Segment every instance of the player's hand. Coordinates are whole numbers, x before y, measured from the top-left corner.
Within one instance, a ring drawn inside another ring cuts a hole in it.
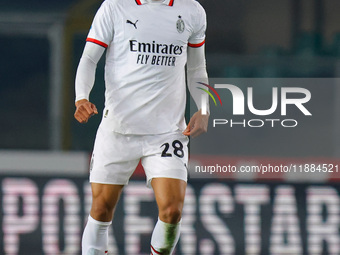
[[[81,99],[83,100],[80,100],[75,103],[76,109],[74,116],[77,121],[81,123],[87,123],[90,117],[91,117],[96,114],[98,114],[98,110],[97,110],[96,106],[87,100],[85,99]]]
[[[191,118],[189,123],[187,127],[184,131],[183,134],[187,136],[196,137],[202,134],[207,132],[208,127],[208,123],[209,115],[203,115],[201,114],[201,110],[200,110],[194,114]]]

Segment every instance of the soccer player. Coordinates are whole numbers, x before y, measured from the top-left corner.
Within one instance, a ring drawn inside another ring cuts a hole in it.
[[[179,238],[182,212],[187,180],[188,136],[195,137],[207,131],[208,119],[208,103],[201,95],[202,90],[196,87],[205,87],[200,83],[207,83],[207,78],[204,49],[206,24],[206,13],[199,3],[193,0],[105,0],[98,10],[87,38],[85,48],[79,64],[76,76],[76,110],[74,116],[81,123],[86,123],[92,115],[98,114],[96,106],[89,101],[90,92],[94,84],[96,65],[106,48],[105,83],[105,107],[102,120],[97,132],[90,168],[90,178],[93,200],[89,218],[82,237],[82,255],[107,254],[108,238],[108,229],[112,221],[115,207],[124,188],[140,160],[147,176],[147,186],[153,189],[158,207],[159,216],[151,238],[151,254],[171,254]],[[189,90],[198,108],[186,127],[184,116],[186,96],[185,81],[186,77]]]

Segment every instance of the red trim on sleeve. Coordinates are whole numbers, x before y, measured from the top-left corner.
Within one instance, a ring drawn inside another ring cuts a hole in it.
[[[139,0],[135,0],[137,4],[138,5],[142,5],[141,1]]]
[[[109,47],[108,46],[108,45],[98,40],[91,38],[87,38],[86,40],[87,42],[91,42],[99,45],[105,48]]]
[[[205,39],[204,41],[198,44],[194,44],[188,43],[189,48],[190,47],[197,48],[203,46],[205,43]]]
[[[169,5],[169,6],[173,6],[174,2],[174,0],[170,0]]]

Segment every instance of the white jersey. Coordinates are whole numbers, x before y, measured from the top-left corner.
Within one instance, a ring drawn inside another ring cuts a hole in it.
[[[87,41],[95,43],[107,48],[105,71],[105,81],[106,85],[104,118],[102,124],[110,127],[113,131],[124,134],[159,134],[171,132],[178,130],[184,130],[186,126],[184,116],[186,101],[185,74],[185,66],[187,59],[187,47],[199,47],[203,45],[205,40],[206,18],[205,12],[199,3],[193,0],[168,0],[156,2],[145,0],[106,0],[99,9],[94,19]]]

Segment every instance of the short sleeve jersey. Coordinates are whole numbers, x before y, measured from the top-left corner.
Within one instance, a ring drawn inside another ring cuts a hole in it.
[[[149,0],[105,0],[96,14],[86,41],[98,44],[107,49],[105,68],[105,108],[102,123],[116,132],[126,134],[161,134],[185,129],[185,123],[184,114],[186,102],[185,75],[185,67],[187,59],[187,47],[201,47],[205,41],[206,19],[205,11],[198,2],[191,0],[167,0],[158,2]]]

